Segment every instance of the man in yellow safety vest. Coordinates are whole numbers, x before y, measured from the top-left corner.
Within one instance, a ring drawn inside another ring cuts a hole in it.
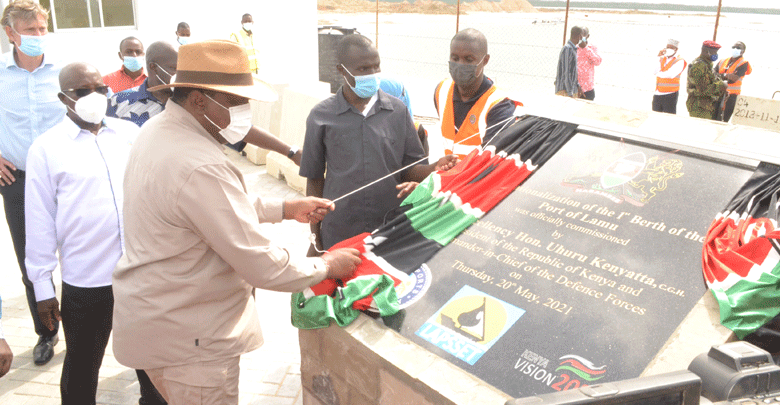
[[[732,48],[732,53],[731,57],[725,58],[717,65],[716,70],[719,75],[727,82],[727,93],[722,107],[719,111],[719,117],[723,122],[728,122],[734,110],[737,97],[741,92],[742,82],[744,77],[752,72],[752,68],[749,62],[743,58],[746,47],[743,42],[736,42]]]
[[[443,81],[438,85],[434,94],[434,102],[439,115],[444,151],[433,151],[434,145],[430,144],[432,156],[455,154],[462,158],[473,150],[485,145],[503,126],[511,124],[513,114],[517,105],[498,89],[492,80],[484,75],[484,68],[491,58],[487,51],[487,41],[485,35],[474,29],[466,29],[457,33],[451,40],[449,67],[451,78]]]
[[[243,26],[237,31],[231,34],[230,39],[235,42],[243,46],[245,49],[249,58],[250,68],[250,72],[257,74],[258,72],[257,52],[254,43],[254,38],[252,30],[253,26],[253,19],[251,14],[247,13],[242,16],[241,25]]]

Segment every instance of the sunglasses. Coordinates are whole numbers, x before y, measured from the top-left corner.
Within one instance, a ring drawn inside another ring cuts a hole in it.
[[[109,91],[109,86],[101,86],[93,89],[86,88],[72,89],[63,90],[62,93],[69,92],[74,93],[79,98],[85,97],[93,92],[98,93],[102,95],[107,95]]]

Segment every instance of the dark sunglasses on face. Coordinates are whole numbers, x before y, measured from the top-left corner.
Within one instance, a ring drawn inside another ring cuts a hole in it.
[[[93,92],[97,92],[98,94],[107,95],[109,90],[109,86],[101,86],[93,89],[87,88],[71,89],[63,90],[63,94],[67,92],[74,93],[79,98],[85,97]]]

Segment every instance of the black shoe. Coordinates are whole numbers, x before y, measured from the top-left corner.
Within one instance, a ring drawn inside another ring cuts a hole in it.
[[[38,341],[33,350],[34,363],[39,366],[48,363],[52,358],[54,354],[53,348],[58,342],[58,335],[54,335],[49,337],[40,337]]]

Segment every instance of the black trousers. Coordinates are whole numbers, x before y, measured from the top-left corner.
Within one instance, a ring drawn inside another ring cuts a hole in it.
[[[37,311],[37,302],[35,296],[33,284],[28,277],[25,265],[25,243],[26,239],[25,228],[25,211],[24,207],[25,203],[24,193],[25,185],[25,171],[17,170],[12,172],[16,180],[12,185],[0,186],[0,194],[2,195],[6,219],[9,229],[15,252],[16,258],[22,274],[22,280],[25,288],[28,304],[32,317],[36,334],[39,336],[55,336],[58,332],[59,326],[59,322],[55,321],[55,327],[53,331],[48,330],[42,323]]]
[[[61,313],[66,345],[66,353],[63,366],[60,390],[63,405],[94,405],[96,401],[96,394],[98,382],[98,375],[112,328],[113,310],[114,299],[111,286],[88,288],[76,287],[63,282],[62,291]]]
[[[587,100],[593,101],[595,98],[595,90],[593,89],[585,92],[584,93],[584,98]]]
[[[144,370],[136,370],[137,378],[139,382],[141,397],[139,400],[139,405],[167,405],[167,403],[160,393],[157,390]]]
[[[723,122],[729,122],[730,119],[734,111],[736,102],[738,95],[734,94],[728,94],[725,100],[725,104],[722,119]]]
[[[677,105],[679,96],[679,92],[669,93],[671,94],[659,95],[654,95],[652,103],[652,110],[657,112],[661,112],[673,114],[676,114]]]

